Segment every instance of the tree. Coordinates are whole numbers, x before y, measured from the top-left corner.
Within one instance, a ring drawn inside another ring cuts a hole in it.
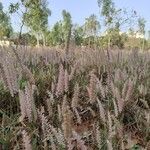
[[[113,19],[113,15],[115,10],[114,3],[113,4],[112,0],[98,0],[98,4],[101,10],[101,14],[104,18],[105,25],[107,26],[107,30],[108,30],[112,27],[111,26]],[[108,49],[110,49],[110,40],[112,39],[108,38]]]
[[[148,46],[150,49],[150,29],[148,32]]]
[[[141,33],[144,37],[145,33],[145,24],[146,22],[144,18],[140,17],[139,16],[138,23],[139,33]]]
[[[105,20],[105,25],[109,25],[107,26],[111,25],[113,18],[113,16],[112,18],[115,9],[114,4],[112,1],[113,0],[98,0],[98,6],[100,7],[101,11],[101,15],[104,16]]]
[[[72,24],[71,16],[70,13],[65,10],[62,11],[63,20],[62,25],[64,37],[65,43],[65,47],[66,53],[68,53],[71,36]]]
[[[148,40],[150,40],[150,29],[148,32]]]
[[[48,25],[48,16],[51,15],[51,11],[47,8],[48,4],[46,0],[27,0],[29,1],[24,1],[24,6],[28,8],[28,10],[24,15],[23,17],[25,18],[25,23],[31,30],[36,36],[37,40],[37,46],[39,46],[39,41],[40,35],[43,40],[43,44],[45,47],[45,35],[44,35],[47,29]]]
[[[97,20],[97,19],[96,15],[92,14],[89,18],[86,18],[86,21],[84,25],[84,29],[86,37],[88,37],[89,41],[89,47],[91,42],[92,37],[96,37],[98,32],[100,28],[100,24]]]
[[[117,45],[118,46],[119,44],[119,48],[123,43],[122,42],[125,41],[122,39],[127,39],[125,38],[121,39],[121,42],[122,43],[116,43],[115,40],[115,39],[119,39],[121,38],[120,32],[123,27],[127,28],[133,26],[134,22],[135,23],[137,16],[135,11],[128,11],[125,9],[116,8],[114,2],[111,0],[98,0],[98,4],[100,8],[101,12],[101,14],[104,18],[104,22],[107,28],[106,31],[107,34],[110,34],[106,37],[108,37],[108,49],[110,49],[110,46],[113,45],[114,45],[115,42]],[[116,36],[114,40],[114,35]],[[114,42],[114,43],[112,43],[110,42]]]
[[[145,42],[145,37],[144,39],[145,35],[145,24],[146,22],[144,18],[140,17],[139,16],[138,23],[138,29],[139,33],[143,36],[142,41],[142,45],[141,49],[144,50]]]
[[[56,22],[53,27],[51,31],[49,32],[48,37],[48,41],[49,45],[53,46],[62,45],[64,42],[64,38],[62,28],[63,30],[62,26],[62,22],[60,21],[58,22]]]
[[[39,46],[39,40],[42,39],[43,39],[43,45],[46,45],[45,40],[46,42],[46,38],[45,36],[47,31],[48,23],[48,16],[51,15],[51,11],[47,8],[48,4],[47,0],[20,0],[19,2],[15,4],[11,3],[10,6],[9,11],[10,9],[10,13],[14,13],[17,12],[17,13],[21,12],[22,14],[22,23],[20,31],[20,36],[21,34],[21,32],[24,25],[25,24],[31,31],[36,37],[37,41],[37,46]]]
[[[72,23],[71,17],[70,13],[65,10],[64,11],[63,9],[62,14],[63,19],[60,21],[56,22],[51,30],[50,32],[49,30],[48,37],[48,41],[49,45],[55,46],[60,45],[63,47],[65,47],[66,53],[68,53],[69,45],[71,37]]]
[[[74,24],[73,31],[73,36],[75,43],[77,46],[81,46],[82,42],[83,44],[84,35],[84,31],[83,27],[80,26],[76,24],[75,26]]]
[[[10,17],[3,11],[3,6],[1,2],[0,3],[0,39],[4,38],[5,37],[9,38],[13,31],[10,21]]]
[[[24,5],[24,0],[21,0],[21,2],[14,3],[10,3],[9,8],[9,12],[11,15],[17,13],[17,14],[20,18],[21,15],[21,20],[22,18],[21,23],[20,30],[18,36],[15,40],[16,45],[21,44],[23,43],[22,36],[22,32],[25,22],[24,17],[22,17],[27,11],[27,7],[24,6],[23,3]]]

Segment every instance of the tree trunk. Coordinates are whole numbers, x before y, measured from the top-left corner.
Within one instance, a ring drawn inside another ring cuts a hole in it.
[[[46,42],[44,33],[42,33],[43,44],[44,48],[46,46]]]
[[[88,45],[90,49],[91,46],[91,37],[89,37]]]
[[[71,29],[69,29],[66,41],[65,47],[65,51],[66,55],[69,53],[69,49],[71,36],[71,31],[72,27],[69,28]]]
[[[142,44],[142,51],[144,51],[145,47],[145,39],[143,37]]]
[[[110,37],[109,35],[108,41],[107,54],[108,61],[110,61],[110,53],[109,52],[111,47],[110,46]]]
[[[39,36],[38,32],[36,36],[37,42],[37,46],[38,48],[40,44],[39,43]]]
[[[109,35],[108,42],[108,50],[110,50],[111,46],[109,45],[111,45],[110,41],[111,42],[110,36]]]

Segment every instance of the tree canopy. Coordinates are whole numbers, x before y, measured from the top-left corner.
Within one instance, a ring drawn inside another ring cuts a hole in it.
[[[3,11],[3,6],[1,2],[0,3],[0,39],[1,39],[5,37],[9,38],[11,35],[13,30],[11,24],[9,15]]]

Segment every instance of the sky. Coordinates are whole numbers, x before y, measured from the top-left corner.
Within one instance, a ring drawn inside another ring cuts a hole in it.
[[[99,9],[97,4],[97,0],[48,0],[49,4],[49,6],[48,6],[52,12],[52,14],[49,18],[49,23],[50,27],[57,21],[61,19],[61,13],[63,9],[65,9],[70,12],[73,22],[82,25],[87,17],[88,17],[93,13],[97,15],[99,20],[100,20]],[[133,10],[137,11],[138,14],[146,19],[147,23],[146,24],[146,30],[150,30],[150,0],[114,0],[116,6],[120,8],[128,8],[129,10],[133,9]],[[20,21],[18,16],[14,15],[12,17],[12,24],[15,30],[19,30],[20,25]],[[19,0],[0,0],[3,4],[4,7],[7,12],[9,4],[10,3],[15,2]]]

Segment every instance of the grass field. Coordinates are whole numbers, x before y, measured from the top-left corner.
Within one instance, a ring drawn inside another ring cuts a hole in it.
[[[61,50],[45,48],[32,49],[28,49],[18,47],[17,49],[11,47],[9,48],[1,47],[0,50],[0,150],[19,150],[23,149],[28,150],[103,150],[150,150],[150,52],[140,52],[137,50],[130,51],[124,50],[111,50],[107,51],[98,49],[93,49],[83,48],[71,50],[67,55]]]

